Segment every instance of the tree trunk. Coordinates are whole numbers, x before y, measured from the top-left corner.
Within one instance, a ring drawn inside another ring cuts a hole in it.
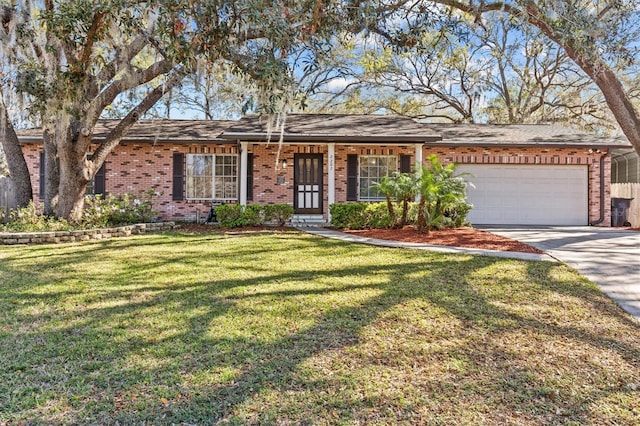
[[[418,209],[417,225],[419,234],[420,233],[424,233],[426,225],[425,212],[424,214],[425,203],[425,199],[424,195],[422,195],[419,202]]]
[[[19,207],[26,207],[33,198],[33,193],[30,175],[18,138],[8,116],[4,101],[0,98],[0,135],[3,148],[7,160],[10,176],[14,185],[17,205]]]
[[[390,197],[386,195],[386,204],[390,218],[392,222],[392,227],[395,228],[397,227],[394,207]]]
[[[46,172],[45,177],[45,182],[44,215],[53,215],[56,210],[58,198],[58,193],[60,180],[59,163],[56,145],[53,137],[48,130],[43,131],[43,136],[45,159],[45,168]]]
[[[82,175],[82,162],[67,162],[61,161],[60,174],[60,181],[58,197],[57,212],[58,217],[66,218],[71,221],[76,222],[81,219],[84,205],[84,197],[86,189],[87,181]]]
[[[59,160],[59,172],[58,201],[56,211],[56,216],[78,222],[81,218],[84,205],[84,199],[87,183],[91,177],[85,163],[86,152],[77,150],[79,145],[83,145],[77,127],[77,123],[72,123],[66,131],[58,128],[55,135],[58,156]]]
[[[402,213],[400,223],[400,228],[404,227],[407,221],[408,212],[409,206],[409,197],[405,196],[404,198],[403,196],[402,209]]]

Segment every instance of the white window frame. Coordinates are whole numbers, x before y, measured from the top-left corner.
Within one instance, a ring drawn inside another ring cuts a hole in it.
[[[378,182],[381,177],[387,176],[393,172],[398,170],[399,161],[398,160],[398,156],[394,155],[360,155],[358,163],[358,200],[365,202],[376,202],[385,200],[385,196],[374,197],[376,196],[362,196],[362,181],[366,179],[370,181],[368,188],[375,182]],[[362,175],[362,171],[363,163],[365,163],[372,158],[378,158],[393,159],[395,162],[395,168],[389,168],[387,175],[379,175],[373,178],[369,177],[364,178]]]
[[[237,154],[187,154],[185,175],[186,185],[185,199],[188,201],[208,201],[212,200],[219,201],[237,201],[239,196],[239,182],[238,175],[239,159]],[[189,166],[192,158],[197,156],[200,157],[212,157],[211,174],[211,197],[189,197],[190,191],[189,187],[191,178],[192,177]],[[218,178],[222,178],[222,185],[225,186],[225,179],[232,179],[235,183],[235,197],[216,197],[217,192]],[[220,175],[216,174],[217,159],[224,157],[233,157],[234,159],[233,165],[234,173],[229,175],[224,174]]]

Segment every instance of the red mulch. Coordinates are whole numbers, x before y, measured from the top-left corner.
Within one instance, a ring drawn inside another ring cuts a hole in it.
[[[348,230],[342,231],[347,233],[370,238],[437,245],[451,246],[473,248],[503,251],[511,251],[542,254],[544,252],[529,245],[504,237],[488,232],[467,227],[443,230],[436,230],[432,231],[428,234],[421,234],[417,232],[413,226],[406,226],[402,229],[379,229],[357,230]]]
[[[435,230],[427,234],[419,234],[413,226],[406,226],[402,229],[379,229],[357,230],[343,230],[343,232],[370,238],[428,244],[505,251],[511,251],[542,254],[544,252],[526,244],[488,232],[467,227],[443,230]],[[260,226],[227,229],[205,224],[183,223],[178,226],[181,231],[197,234],[218,233],[224,233],[232,235],[247,235],[262,232],[291,232],[292,228],[286,227]]]

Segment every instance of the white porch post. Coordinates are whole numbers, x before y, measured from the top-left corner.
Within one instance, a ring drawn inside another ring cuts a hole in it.
[[[327,218],[329,222],[331,219],[329,208],[330,205],[335,203],[335,143],[328,143],[328,195]]]
[[[423,155],[423,144],[415,144],[415,172],[418,177],[421,173],[422,171]],[[420,193],[416,194],[415,201],[418,202],[420,201]]]
[[[239,199],[239,203],[243,206],[247,204],[247,178],[248,172],[247,168],[248,162],[248,142],[240,142],[240,166]]]

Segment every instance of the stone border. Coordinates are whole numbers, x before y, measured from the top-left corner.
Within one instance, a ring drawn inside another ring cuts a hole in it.
[[[176,227],[175,222],[159,222],[157,223],[144,223],[108,228],[80,230],[64,231],[28,232],[0,232],[0,245],[33,244],[76,242],[94,240],[99,240],[143,234],[147,232],[170,230]]]

